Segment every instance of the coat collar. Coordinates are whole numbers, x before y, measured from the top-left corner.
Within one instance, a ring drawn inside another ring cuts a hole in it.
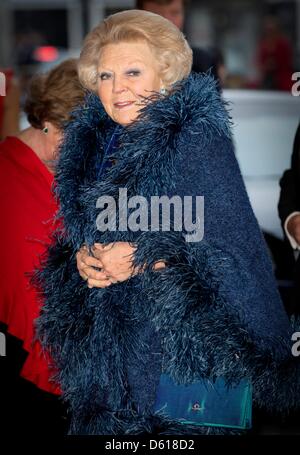
[[[198,126],[200,130],[204,128],[224,133],[230,137],[230,122],[228,122],[228,113],[224,111],[226,102],[222,101],[220,93],[217,88],[217,83],[210,75],[206,74],[191,73],[188,78],[175,84],[170,95],[166,96],[155,94],[151,98],[149,103],[145,98],[145,107],[141,109],[141,113],[137,121],[126,128],[119,126],[119,133],[126,135],[138,135],[145,130],[150,131],[153,129],[157,132],[162,130],[175,135],[180,133],[192,123],[195,130]],[[90,92],[86,97],[84,105],[74,112],[75,121],[79,120],[83,128],[85,127],[87,131],[97,128],[109,135],[117,125],[107,115],[99,98],[96,94]]]

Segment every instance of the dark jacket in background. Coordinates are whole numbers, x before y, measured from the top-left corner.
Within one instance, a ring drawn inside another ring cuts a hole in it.
[[[286,218],[292,213],[296,211],[300,211],[300,123],[299,123],[294,142],[291,164],[291,168],[285,171],[280,181],[280,185],[281,189],[279,202],[278,207],[279,215],[283,226],[284,225]]]
[[[199,73],[206,72],[210,70],[211,71],[211,75],[219,82],[219,78],[217,69],[216,59],[213,54],[213,53],[203,49],[193,47],[192,49],[193,53],[193,60],[192,71]],[[219,88],[219,83],[218,86]]]
[[[279,216],[283,227],[288,216],[295,211],[300,211],[300,123],[299,123],[294,142],[291,163],[291,168],[285,171],[280,181],[280,185],[281,189],[278,207]],[[295,265],[294,276],[294,280],[295,286],[291,306],[291,312],[299,314],[300,312],[300,259],[299,255]]]

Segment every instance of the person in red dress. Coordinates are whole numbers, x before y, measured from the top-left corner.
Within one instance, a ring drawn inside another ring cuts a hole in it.
[[[36,76],[32,81],[25,107],[30,127],[22,131],[16,136],[8,136],[0,145],[0,208],[1,212],[0,235],[2,240],[1,255],[2,272],[0,274],[0,318],[1,328],[7,338],[7,349],[8,367],[5,372],[10,387],[14,385],[13,396],[18,398],[14,407],[10,398],[7,411],[12,417],[11,422],[17,426],[17,414],[21,420],[22,411],[28,412],[28,406],[34,406],[35,396],[39,403],[37,413],[51,414],[46,403],[52,402],[52,396],[61,394],[58,386],[52,382],[47,361],[37,341],[33,342],[34,338],[34,322],[39,313],[39,300],[31,281],[31,274],[39,265],[40,258],[46,250],[52,231],[58,226],[54,216],[58,208],[53,193],[53,172],[64,125],[70,118],[70,112],[83,101],[84,91],[77,77],[77,61],[73,59],[62,63],[47,74]],[[37,418],[43,425],[43,419],[40,414]],[[27,403],[29,395],[33,404]]]

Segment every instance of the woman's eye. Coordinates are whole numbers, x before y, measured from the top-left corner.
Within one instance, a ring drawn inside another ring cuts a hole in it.
[[[140,71],[138,70],[130,70],[132,71],[128,71],[127,74],[127,75],[132,76],[136,76],[140,75]]]
[[[105,80],[110,79],[111,75],[107,73],[100,73],[99,76],[100,80]]]

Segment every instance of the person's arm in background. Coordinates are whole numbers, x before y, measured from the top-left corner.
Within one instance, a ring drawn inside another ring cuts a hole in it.
[[[278,207],[279,216],[281,220],[284,231],[293,249],[299,249],[300,241],[300,123],[299,125],[295,137],[292,156],[291,168],[285,171],[280,181],[280,185],[281,189]]]
[[[4,99],[3,125],[1,125],[0,138],[1,140],[8,136],[13,135],[19,132],[19,121],[20,99],[20,92],[19,87],[16,81],[12,80],[9,85],[8,89],[7,94]]]

